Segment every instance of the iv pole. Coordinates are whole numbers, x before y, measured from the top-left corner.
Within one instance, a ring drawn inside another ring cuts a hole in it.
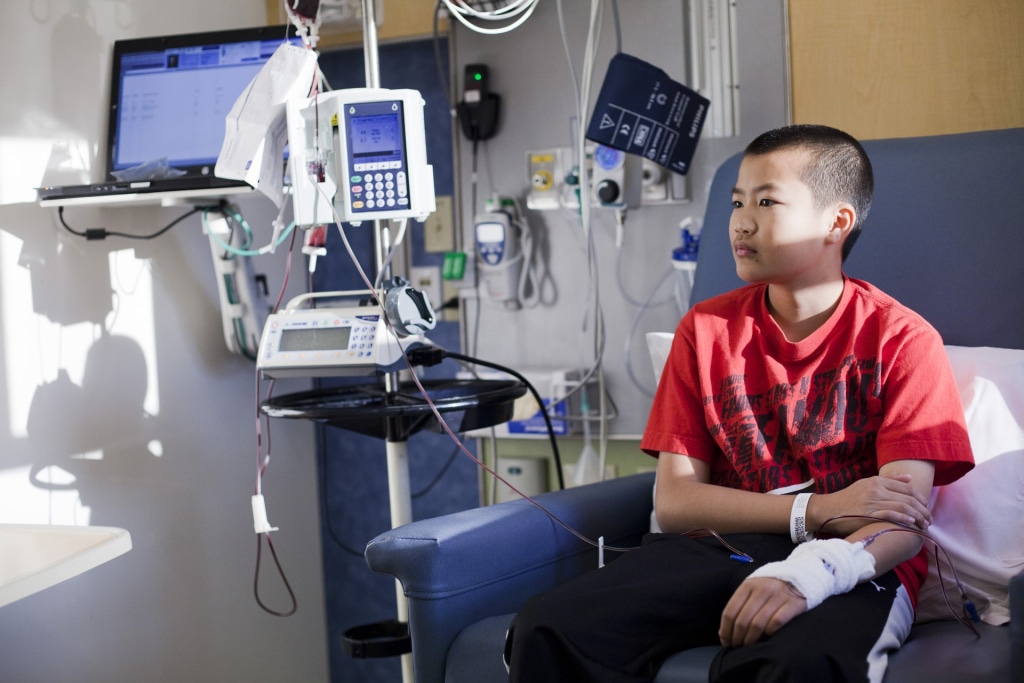
[[[461,432],[492,426],[511,419],[514,401],[526,393],[526,386],[518,380],[426,380],[414,382],[425,400],[420,401],[407,385],[404,391],[397,371],[383,374],[383,395],[376,381],[368,392],[365,386],[318,388],[264,401],[260,408],[268,416],[323,421],[333,426],[385,440],[391,522],[392,529],[412,523],[408,439],[412,434],[432,424],[433,418],[445,422],[439,413],[446,413],[459,424],[454,431]],[[410,653],[409,602],[400,583],[395,581],[397,619],[353,627],[345,631],[342,640],[354,657],[389,657],[401,654],[402,683],[414,683],[414,660]],[[374,0],[362,0],[366,88],[381,89]],[[389,220],[372,220],[377,282],[391,278],[390,253],[393,247]]]
[[[393,529],[412,522],[410,477],[408,450],[408,441],[400,436],[392,434],[390,428],[385,440],[391,523]],[[379,60],[375,14],[375,0],[363,0],[363,22],[365,79],[367,88],[380,88]],[[391,277],[390,268],[385,261],[390,245],[390,229],[379,220],[374,220],[374,244],[376,264],[378,273],[383,266],[388,271],[379,275],[379,281]],[[409,624],[408,601],[404,593],[401,583],[396,580],[397,619],[399,623]],[[402,683],[413,683],[414,675],[412,654],[402,654],[401,659]],[[389,373],[384,376],[385,390],[390,395],[399,388],[398,373]]]

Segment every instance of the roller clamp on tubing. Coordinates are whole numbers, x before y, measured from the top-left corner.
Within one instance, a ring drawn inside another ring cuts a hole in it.
[[[806,520],[806,512],[809,500],[813,493],[801,493],[796,495],[791,509],[790,524],[790,533],[791,539],[794,544],[799,544],[814,539],[813,533],[807,531]]]

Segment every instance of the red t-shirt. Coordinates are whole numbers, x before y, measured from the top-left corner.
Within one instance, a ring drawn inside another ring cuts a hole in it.
[[[868,283],[847,278],[839,305],[827,321],[804,341],[789,342],[766,308],[766,284],[750,285],[695,305],[679,324],[640,447],[655,457],[661,451],[685,454],[710,464],[712,484],[757,492],[804,490],[819,493],[834,492],[861,478],[877,475],[881,466],[894,460],[931,460],[935,465],[934,485],[949,484],[973,468],[973,459],[956,384],[939,335],[923,318]],[[926,569],[925,552],[896,569],[914,601]]]

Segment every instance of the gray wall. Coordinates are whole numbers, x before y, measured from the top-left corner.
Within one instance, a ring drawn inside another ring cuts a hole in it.
[[[272,424],[274,455],[264,486],[275,543],[300,604],[297,616],[282,620],[262,613],[251,596],[256,547],[249,506],[255,466],[253,366],[225,351],[208,245],[194,216],[157,240],[84,242],[62,231],[53,212],[32,203],[32,187],[40,184],[96,180],[110,45],[116,38],[261,24],[265,21],[263,1],[93,2],[4,3],[0,10],[5,37],[0,46],[0,246],[0,510],[0,522],[112,525],[131,530],[134,550],[81,576],[0,609],[0,681],[326,680],[327,662],[313,428],[299,421]],[[525,151],[569,144],[572,102],[553,1],[547,1],[521,29],[500,38],[456,30],[456,63],[487,62],[505,106],[500,135],[480,147],[480,193],[526,194]],[[689,178],[692,203],[635,210],[628,218],[624,245],[625,285],[634,298],[644,298],[663,273],[684,217],[699,219],[712,170],[758,132],[787,119],[783,1],[739,0],[741,126],[738,138],[701,141]],[[586,270],[580,232],[568,214],[531,212],[529,217],[545,246],[558,292],[556,305],[514,313],[487,308],[481,320],[478,355],[518,368],[579,365]],[[620,435],[640,432],[648,401],[625,377],[622,347],[635,312],[616,291],[612,217],[597,213],[594,228],[609,338],[606,365],[612,394],[624,416],[611,426]],[[652,62],[685,83],[683,0],[622,0],[623,50]],[[74,225],[146,233],[164,225],[185,210],[181,207],[68,209],[65,217]],[[589,2],[564,0],[573,56],[581,58]],[[238,204],[264,241],[273,209],[268,201],[253,197]],[[265,553],[262,596],[276,608],[288,604]],[[673,328],[679,312],[668,306],[650,311],[640,322],[640,330]],[[458,151],[463,214],[469,216],[469,146]],[[280,256],[257,263],[275,290],[283,280],[284,258]],[[599,65],[611,57],[612,29],[608,12]],[[295,259],[289,295],[304,289],[301,259]],[[638,336],[634,364],[642,378],[650,373]],[[278,383],[277,394],[300,387]],[[30,481],[33,469],[43,471],[43,480]]]
[[[96,165],[103,133],[110,46],[118,38],[265,24],[263,0],[180,0],[176,2],[5,2],[0,9],[4,38],[0,43],[0,278],[0,522],[112,525],[129,529],[135,546],[128,554],[63,583],[0,609],[0,681],[39,681],[324,680],[328,679],[314,438],[309,424],[278,422],[272,426],[273,458],[263,484],[276,548],[299,603],[297,615],[283,620],[260,611],[252,595],[256,545],[249,500],[255,480],[254,364],[226,352],[209,246],[195,215],[153,241],[108,240],[86,243],[59,228],[55,212],[31,202],[36,184],[100,180]],[[65,218],[76,228],[99,227],[141,234],[163,227],[189,207],[68,208]],[[254,196],[237,202],[262,244],[269,238],[269,222],[276,212],[269,201]],[[274,608],[287,609],[288,601],[268,554],[264,552],[262,598]],[[285,255],[257,261],[275,294],[283,280]],[[305,289],[302,260],[295,257],[291,294]],[[277,393],[300,387],[278,383]]]
[[[570,74],[559,34],[556,2],[540,2],[534,15],[518,30],[499,36],[479,35],[457,24],[454,44],[460,82],[463,64],[482,62],[490,66],[493,90],[502,96],[502,120],[499,135],[479,146],[479,205],[493,192],[525,197],[528,186],[526,151],[570,146],[574,108]],[[756,134],[788,122],[788,97],[785,0],[738,0],[737,18],[741,124],[736,138],[702,138],[688,176],[690,203],[645,207],[628,213],[621,253],[624,289],[632,299],[643,302],[670,267],[671,250],[680,244],[679,225],[688,216],[700,224],[713,171],[726,157],[742,149]],[[577,218],[565,211],[528,211],[528,218],[544,249],[558,294],[556,304],[512,313],[493,306],[482,306],[477,355],[519,369],[577,367],[591,359],[592,333],[581,334],[588,282],[583,236]],[[594,210],[593,231],[599,264],[598,279],[608,335],[604,366],[610,393],[621,415],[608,426],[613,435],[636,435],[643,431],[650,400],[627,376],[625,344],[639,309],[628,302],[616,284],[615,218],[609,210]],[[684,29],[686,0],[619,1],[623,51],[657,65],[679,82],[688,83],[686,58],[689,48]],[[647,309],[635,326],[630,361],[641,384],[653,392],[653,377],[643,337],[644,331],[673,331],[681,313],[672,303]],[[579,74],[585,42],[589,1],[563,0],[570,47]],[[467,243],[471,243],[471,146],[463,137],[460,151],[463,229]],[[595,98],[616,45],[611,10],[606,10],[593,88]],[[654,302],[672,296],[668,283],[651,298]],[[467,327],[471,341],[475,324],[471,315]]]

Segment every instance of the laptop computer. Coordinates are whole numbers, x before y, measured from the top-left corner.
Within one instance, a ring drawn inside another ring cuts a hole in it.
[[[42,205],[127,202],[144,198],[217,196],[252,190],[244,181],[215,177],[214,168],[225,136],[225,119],[234,102],[283,41],[301,45],[293,27],[269,26],[252,28],[123,40],[114,42],[107,132],[105,176],[100,183],[37,188],[37,195]],[[157,173],[131,173],[145,166],[156,167]]]

